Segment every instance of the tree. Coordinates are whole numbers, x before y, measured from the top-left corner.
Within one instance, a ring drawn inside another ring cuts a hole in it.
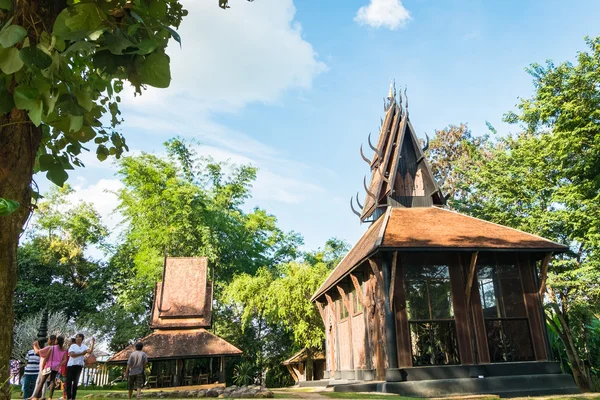
[[[521,100],[517,112],[508,113],[504,118],[508,122],[521,124],[523,132],[505,138],[498,143],[491,156],[481,167],[470,172],[471,189],[465,197],[464,210],[472,215],[541,235],[569,245],[571,249],[569,253],[561,255],[551,263],[546,288],[546,315],[553,332],[562,342],[569,366],[578,385],[586,392],[591,386],[590,373],[585,361],[589,358],[595,323],[598,319],[600,300],[600,236],[597,229],[600,218],[600,73],[600,38],[586,40],[590,52],[579,52],[576,65],[567,62],[557,65],[549,61],[544,67],[534,63],[528,70],[533,77],[535,92],[531,98]]]
[[[94,148],[99,161],[111,156],[119,157],[127,148],[124,137],[114,129],[120,122],[119,93],[127,81],[140,93],[147,86],[164,88],[170,84],[169,58],[164,51],[170,38],[181,41],[175,30],[186,13],[178,0],[119,0],[113,1],[87,0],[5,0],[0,3],[0,20],[3,26],[0,32],[0,302],[6,313],[0,324],[0,366],[8,364],[12,340],[13,296],[17,273],[17,251],[19,236],[33,208],[31,183],[34,171],[43,171],[51,181],[62,187],[68,176],[66,170],[84,166],[78,157],[84,149]],[[0,382],[5,382],[6,370],[0,367]],[[228,0],[219,0],[219,5],[226,9]],[[8,386],[3,384],[3,397],[8,396]]]
[[[434,176],[441,186],[442,192],[449,197],[448,203],[451,208],[460,207],[461,203],[470,192],[472,180],[471,176],[475,175],[482,162],[489,157],[489,136],[474,136],[465,124],[459,125],[451,125],[441,130],[437,130],[427,149],[426,153],[433,171]]]
[[[305,348],[307,352],[307,377],[311,380],[313,368],[313,357],[316,351],[322,349],[324,337],[324,329],[321,317],[310,298],[320,286],[331,270],[343,256],[348,247],[347,243],[334,238],[327,241],[325,249],[307,253],[303,257],[315,263],[303,261],[293,261],[281,264],[273,268],[260,268],[255,275],[246,273],[238,274],[224,292],[225,303],[231,306],[235,314],[240,316],[241,327],[259,327],[260,334],[267,334],[276,326],[283,327],[290,335],[291,343],[285,352],[274,355],[269,353],[266,348],[268,342],[265,342],[265,348],[260,348],[256,357],[258,370],[264,371],[265,362],[278,365],[292,353]]]
[[[37,333],[42,316],[42,311],[40,311],[17,321],[14,328],[14,334],[15,340],[12,351],[12,358],[18,360],[22,363],[26,362],[26,355],[28,351],[32,349],[32,344],[37,338]],[[82,333],[87,338],[98,336],[96,331],[84,325],[76,323],[61,312],[57,312],[48,314],[48,333],[64,337],[68,339],[78,333]]]
[[[258,207],[247,213],[241,209],[250,195],[250,189],[256,173],[256,168],[217,163],[212,160],[196,158],[194,147],[177,138],[166,143],[169,154],[165,159],[149,154],[123,158],[118,172],[125,187],[118,193],[120,203],[119,208],[125,219],[127,226],[115,257],[111,259],[111,265],[116,269],[113,284],[119,305],[137,315],[137,320],[143,321],[150,310],[154,285],[160,279],[164,256],[204,256],[209,259],[210,277],[215,286],[216,307],[215,324],[217,324],[221,310],[219,306],[222,290],[232,280],[234,273],[247,272],[253,274],[262,266],[270,267],[295,257],[301,238],[295,233],[285,233],[278,228],[276,218]]]
[[[16,287],[14,309],[17,320],[46,308],[52,311],[62,311],[72,319],[93,315],[105,301],[110,290],[106,285],[107,270],[101,263],[88,258],[84,253],[91,245],[102,246],[108,230],[100,221],[100,217],[91,204],[87,203],[70,204],[67,197],[73,190],[66,184],[62,189],[53,189],[39,205],[39,211],[30,228],[29,233],[30,238],[19,249],[19,278]]]

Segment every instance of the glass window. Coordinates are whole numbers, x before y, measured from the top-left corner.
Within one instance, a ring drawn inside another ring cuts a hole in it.
[[[458,345],[453,311],[449,270],[448,265],[436,264],[424,265],[409,265],[404,268],[404,275],[406,304],[410,330],[412,361],[414,366],[427,365],[447,365],[460,363],[458,351]]]
[[[409,320],[422,320],[453,319],[453,312],[448,265],[426,265],[424,266],[407,266],[405,269],[405,281],[406,301],[408,316]]]
[[[514,265],[506,264],[500,264],[496,265],[482,265],[478,266],[478,280],[481,303],[483,308],[484,318],[505,318],[526,317],[526,312],[523,298],[523,294],[519,272],[518,268]]]

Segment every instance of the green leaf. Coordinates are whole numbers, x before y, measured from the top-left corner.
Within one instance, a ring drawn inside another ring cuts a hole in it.
[[[152,53],[145,57],[137,57],[136,62],[141,81],[141,83],[160,88],[165,88],[169,86],[171,78],[170,72],[169,57],[164,53]]]
[[[42,117],[43,109],[43,101],[41,100],[36,100],[34,106],[30,109],[28,113],[29,117],[36,127],[40,126]]]
[[[156,48],[158,44],[154,39],[145,39],[138,43],[136,46],[139,50],[135,53],[142,55],[146,55],[152,53]]]
[[[25,65],[30,66],[34,65],[41,69],[45,69],[51,66],[52,62],[52,58],[45,53],[39,48],[30,46],[23,48],[19,51],[21,60],[23,61]]]
[[[0,0],[0,8],[6,10],[10,11],[12,8],[12,1],[10,0]]]
[[[12,47],[7,49],[0,49],[0,68],[6,75],[12,74],[20,70],[23,66],[23,62],[19,55],[19,51],[16,47]]]
[[[87,112],[91,111],[94,105],[90,91],[81,91],[75,93],[75,96],[79,105],[83,107]]]
[[[103,145],[99,145],[96,152],[98,160],[103,161],[105,161],[107,158],[109,154],[109,150]]]
[[[88,126],[83,126],[78,132],[69,136],[75,137],[78,141],[83,142],[87,142],[95,138],[96,137],[96,133],[95,131],[92,127]]]
[[[5,216],[10,214],[17,210],[20,205],[17,201],[5,199],[6,198],[0,198],[0,216]]]
[[[18,25],[10,25],[0,30],[0,45],[5,48],[9,48],[22,41],[27,35],[27,31],[22,27]]]
[[[49,154],[43,154],[39,156],[38,160],[40,171],[48,171],[55,164],[55,160],[53,155]]]
[[[58,96],[57,96],[50,91],[47,91],[42,94],[42,100],[43,100],[47,110],[47,115],[51,114],[54,111],[55,105],[58,99]]]
[[[123,50],[129,47],[136,47],[132,42],[120,35],[114,35],[110,34],[105,36],[105,42],[106,46],[111,53],[119,55],[123,54]]]
[[[5,114],[11,111],[15,106],[14,100],[12,95],[8,92],[8,91],[4,90],[0,93],[0,114]]]
[[[15,103],[16,107],[23,110],[30,110],[37,107],[37,100],[39,93],[37,89],[33,87],[25,86],[18,86],[15,90],[13,98]]]
[[[64,52],[65,56],[73,52],[82,52],[86,54],[92,53],[95,49],[96,45],[95,44],[88,41],[77,41],[67,48]]]
[[[83,125],[83,116],[75,116],[71,115],[69,116],[70,120],[70,124],[69,131],[71,132],[75,132],[80,131]]]
[[[145,24],[143,20],[136,12],[132,11],[130,11],[130,15],[137,21],[142,24]]]
[[[163,0],[152,0],[149,5],[148,10],[149,14],[154,18],[161,20],[164,19],[167,13],[167,5],[165,1]]]
[[[180,48],[182,45],[181,38],[179,34],[173,29],[171,27],[164,25],[163,25],[169,32],[174,39],[180,44]]]
[[[53,28],[53,34],[59,38],[66,40],[80,40],[85,38],[100,28],[105,17],[103,12],[93,3],[79,3],[64,9],[58,16],[55,21]]]
[[[68,178],[68,175],[61,163],[57,163],[52,166],[52,168],[48,170],[46,176],[49,180],[57,185],[62,187]]]

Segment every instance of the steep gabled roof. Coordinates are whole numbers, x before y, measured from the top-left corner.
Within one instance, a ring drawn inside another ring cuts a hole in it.
[[[156,284],[154,300],[150,322],[150,328],[190,328],[207,327],[211,326],[212,302],[212,282],[207,280],[208,263],[206,257],[166,257],[164,263],[163,280]]]
[[[373,223],[348,254],[331,273],[311,299],[313,301],[317,299],[358,266],[370,255],[379,250],[402,250],[406,251],[439,250],[474,251],[496,251],[503,250],[526,251],[564,252],[568,250],[566,246],[532,234],[437,207],[388,207],[384,216]]]
[[[376,149],[370,163],[371,173],[370,183],[365,185],[366,195],[360,218],[363,222],[369,219],[373,220],[381,216],[382,212],[376,212],[378,208],[383,209],[394,201],[401,205],[409,207],[418,206],[443,205],[445,201],[435,180],[416,135],[409,118],[408,107],[403,108],[401,98],[396,102],[395,91],[391,87],[386,106],[386,114],[381,129]],[[415,189],[415,181],[419,182]]]

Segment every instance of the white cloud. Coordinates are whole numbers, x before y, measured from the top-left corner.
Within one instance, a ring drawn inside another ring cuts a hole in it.
[[[231,112],[253,102],[275,102],[283,92],[289,89],[306,89],[311,87],[314,77],[326,69],[325,64],[317,59],[317,55],[311,44],[303,39],[300,24],[294,20],[295,8],[292,0],[262,0],[258,2],[239,1],[229,9],[223,11],[211,1],[184,1],[183,5],[189,12],[179,30],[182,40],[182,47],[172,41],[168,51],[171,58],[172,83],[167,90],[149,88],[139,99],[123,98],[128,103],[150,105],[194,104],[195,114],[208,111]]]
[[[71,204],[76,204],[82,201],[91,203],[96,211],[101,215],[102,221],[108,228],[110,232],[115,232],[122,220],[122,215],[115,211],[118,204],[118,199],[115,193],[124,186],[118,179],[101,179],[94,184],[88,185],[77,182],[74,186],[74,192],[69,195],[67,199]]]
[[[401,0],[370,0],[369,6],[364,6],[359,9],[354,19],[357,22],[362,25],[368,25],[377,28],[384,27],[393,30],[404,26],[412,19],[410,13],[403,5]]]

